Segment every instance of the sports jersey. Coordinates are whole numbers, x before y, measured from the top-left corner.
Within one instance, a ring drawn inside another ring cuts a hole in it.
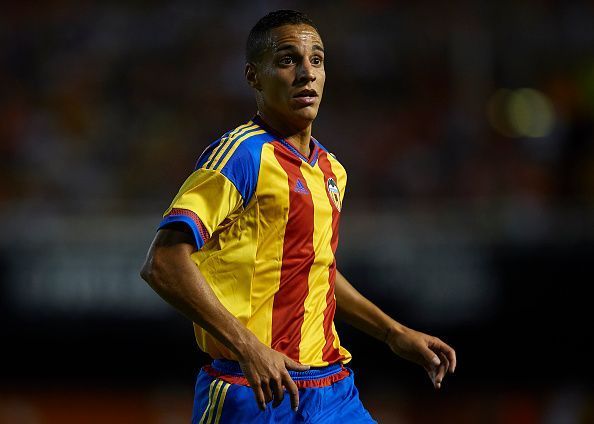
[[[335,254],[338,242],[338,229],[347,176],[344,167],[316,140],[312,138],[310,157],[306,157],[257,117],[228,132],[209,146],[200,157],[192,174],[188,177],[164,215],[159,229],[180,221],[191,228],[198,249],[191,257],[222,304],[265,344],[301,363],[317,367],[350,360],[351,356],[341,345],[333,323],[336,306],[334,287],[336,272]],[[231,351],[200,327],[194,323],[195,336],[199,347],[216,359],[236,359]]]

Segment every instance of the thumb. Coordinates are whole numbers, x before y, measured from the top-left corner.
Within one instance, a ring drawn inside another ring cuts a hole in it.
[[[307,365],[303,365],[293,360],[286,356],[285,357],[285,367],[290,370],[299,371],[305,371],[309,370],[310,367]]]

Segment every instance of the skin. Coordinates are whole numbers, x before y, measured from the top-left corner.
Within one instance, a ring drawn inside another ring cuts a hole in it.
[[[411,329],[401,324],[390,317],[357,291],[339,271],[335,283],[335,293],[337,305],[336,317],[375,338],[386,343],[394,353],[410,361],[417,363],[425,369],[435,388],[440,389],[446,373],[454,373],[456,366],[456,353],[449,345],[437,338]]]
[[[308,25],[287,25],[271,30],[272,45],[262,56],[258,62],[246,64],[245,74],[248,84],[254,89],[259,113],[265,122],[284,136],[285,140],[290,141],[304,156],[309,157],[312,124],[317,115],[323,93],[325,78],[323,43],[317,31]],[[316,94],[311,105],[304,105],[295,96],[304,90],[313,90]]]
[[[254,393],[256,401],[261,409],[265,409],[267,403],[273,401],[273,407],[279,406],[287,390],[293,409],[297,410],[299,402],[298,390],[287,370],[305,371],[309,368],[266,346],[222,305],[190,256],[196,249],[193,237],[186,226],[158,230],[141,271],[142,278],[165,300],[191,320],[206,330],[230,350],[238,361]],[[271,30],[272,47],[265,52],[257,63],[247,63],[245,71],[246,81],[254,89],[259,113],[264,121],[282,135],[305,156],[309,156],[312,124],[317,115],[322,96],[325,79],[323,48],[322,40],[316,30],[307,25],[287,25]],[[386,343],[394,353],[420,365],[426,370],[435,388],[439,389],[447,372],[453,373],[456,367],[456,355],[454,350],[440,339],[408,328],[389,317],[370,301],[364,297],[338,271],[335,286],[338,318]],[[314,90],[316,95],[306,100],[295,97],[304,90]]]
[[[190,256],[196,249],[192,235],[184,229],[162,229],[157,232],[141,271],[141,277],[166,301],[192,321],[205,329],[230,350],[238,361],[246,378],[250,384],[259,407],[264,411],[266,404],[274,400],[273,407],[278,406],[283,400],[285,388],[290,396],[292,408],[297,411],[299,402],[298,390],[287,370],[306,371],[309,367],[298,363],[265,345],[222,305]]]

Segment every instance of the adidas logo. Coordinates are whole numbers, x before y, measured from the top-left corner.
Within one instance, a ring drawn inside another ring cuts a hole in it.
[[[301,179],[298,178],[295,186],[294,191],[300,193],[305,194],[309,194],[309,192],[302,182]]]

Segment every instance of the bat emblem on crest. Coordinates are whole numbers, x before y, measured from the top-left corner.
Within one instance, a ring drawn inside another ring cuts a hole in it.
[[[341,207],[340,192],[338,187],[336,183],[333,178],[329,178],[327,181],[327,188],[329,195],[338,211],[340,212],[341,211]]]

